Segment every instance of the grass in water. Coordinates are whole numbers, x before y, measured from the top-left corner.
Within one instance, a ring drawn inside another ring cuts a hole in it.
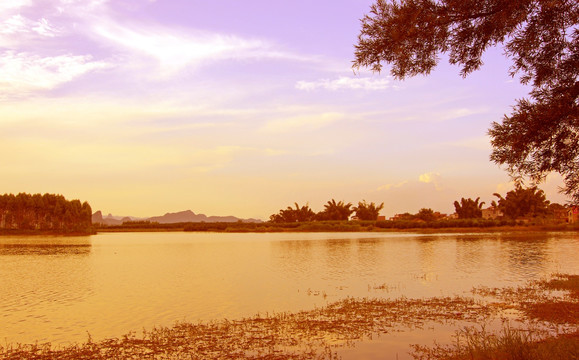
[[[431,347],[412,344],[412,356],[417,360],[548,360],[556,359],[565,360],[575,360],[579,359],[579,296],[579,275],[554,274],[551,279],[533,282],[524,287],[514,288],[474,288],[473,293],[498,298],[505,307],[520,310],[527,320],[537,324],[533,327],[514,328],[507,324],[498,332],[489,331],[483,326],[478,327],[472,326],[465,327],[455,332],[455,342],[450,345],[435,344]],[[565,332],[556,333],[561,328],[555,325],[564,325]],[[553,296],[553,291],[563,292]]]
[[[144,331],[140,337],[133,332],[122,337],[94,342],[91,338],[85,343],[55,348],[50,344],[20,344],[0,346],[0,359],[242,359],[284,360],[289,359],[338,359],[337,349],[379,334],[420,327],[429,322],[452,324],[460,323],[483,324],[489,319],[499,319],[505,310],[516,309],[527,320],[541,325],[531,329],[516,329],[508,326],[498,333],[489,332],[483,327],[464,327],[456,333],[456,340],[452,345],[414,346],[411,355],[416,359],[579,359],[578,302],[579,276],[558,274],[548,281],[534,282],[525,287],[496,289],[481,288],[472,290],[475,294],[495,300],[480,301],[467,297],[439,297],[423,299],[345,299],[314,310],[252,317],[233,321],[226,320],[203,323],[179,323],[171,327],[162,327]],[[558,333],[549,330],[549,324],[554,325]]]
[[[537,360],[568,360],[579,359],[579,332],[569,333],[558,336],[549,336],[545,331],[529,329],[512,328],[507,324],[500,332],[488,332],[484,326],[478,328],[473,326],[458,330],[455,335],[455,342],[451,345],[442,345],[436,344],[432,347],[412,345],[414,359],[419,360]]]

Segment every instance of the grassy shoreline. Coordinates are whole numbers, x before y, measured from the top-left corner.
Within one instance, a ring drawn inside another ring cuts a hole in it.
[[[419,299],[400,298],[396,299],[347,298],[310,311],[259,315],[244,319],[191,323],[178,323],[171,327],[162,327],[146,330],[139,337],[133,332],[120,337],[93,342],[90,338],[86,343],[54,348],[51,344],[19,344],[0,346],[0,359],[227,359],[338,359],[340,348],[354,345],[377,334],[381,334],[419,327],[429,322],[449,324],[483,324],[490,319],[499,319],[506,310],[516,310],[521,314],[518,320],[541,324],[541,328],[533,329],[505,327],[499,334],[470,327],[457,330],[457,343],[452,345],[414,346],[411,355],[416,359],[573,359],[579,357],[579,315],[579,275],[558,274],[548,280],[532,282],[523,287],[494,289],[474,288],[473,294],[484,298],[484,302],[471,297],[438,297]],[[557,349],[557,357],[553,357],[553,349]]]
[[[163,224],[138,221],[125,223],[122,225],[102,226],[95,223],[90,230],[84,231],[26,230],[10,229],[0,229],[0,236],[86,236],[100,233],[121,232],[208,232],[231,233],[305,233],[328,232],[365,232],[384,233],[399,232],[422,233],[457,233],[530,232],[560,231],[579,232],[579,224],[556,223],[540,220],[532,222],[517,221],[471,220],[436,221],[432,222],[402,221],[332,221],[281,223],[244,223],[240,222],[232,223],[219,222],[209,223],[191,223],[193,222]]]
[[[125,232],[207,232],[230,233],[305,233],[328,232],[359,232],[392,233],[404,232],[413,233],[462,233],[466,232],[473,233],[502,232],[545,232],[550,231],[573,232],[579,232],[579,225],[527,225],[505,226],[481,227],[435,227],[383,228],[373,226],[339,225],[320,226],[312,227],[305,226],[301,227],[272,227],[266,226],[249,228],[241,226],[233,226],[209,224],[196,227],[177,226],[171,227],[126,227],[118,226],[102,227],[96,228],[96,233]]]

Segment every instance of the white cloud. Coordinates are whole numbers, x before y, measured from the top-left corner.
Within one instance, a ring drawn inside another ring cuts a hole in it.
[[[32,1],[30,0],[2,0],[0,3],[0,14],[4,12],[10,11],[13,10],[17,10],[23,7],[32,5]]]
[[[164,72],[171,74],[181,70],[186,67],[198,65],[208,61],[215,61],[231,59],[240,60],[238,59],[285,58],[299,60],[305,60],[304,58],[277,50],[268,42],[260,39],[244,38],[238,36],[198,31],[186,32],[160,27],[154,27],[143,25],[126,26],[102,19],[93,29],[96,34],[110,42],[115,43],[125,50],[129,50],[156,59]]]
[[[440,183],[441,177],[439,173],[431,172],[427,173],[426,173],[419,175],[419,182],[430,184],[431,183],[434,185],[436,190],[438,191],[442,190],[442,187]]]
[[[394,184],[386,184],[381,186],[376,190],[379,191],[386,191],[395,188],[399,188],[409,183],[407,182],[409,181],[404,181]]]
[[[340,113],[323,113],[321,114],[298,116],[288,118],[272,120],[266,123],[261,129],[262,131],[267,132],[280,133],[299,130],[315,130],[324,127],[341,119],[345,116]]]
[[[450,108],[440,111],[432,111],[427,114],[427,118],[432,121],[446,121],[464,118],[488,113],[490,109],[482,107],[477,108]]]
[[[346,89],[379,90],[383,90],[390,87],[390,81],[386,78],[381,78],[377,79],[364,77],[365,78],[357,77],[348,77],[340,76],[339,78],[331,80],[329,79],[323,79],[315,81],[298,81],[296,84],[296,88],[300,90],[311,91],[318,89],[322,89],[334,91]]]
[[[98,61],[92,61],[91,56],[86,56],[64,55],[52,57],[42,57],[27,53],[16,53],[12,51],[7,51],[0,55],[0,89],[14,94],[20,92],[25,92],[40,89],[51,89],[56,87],[61,84],[71,81],[80,76],[96,69],[101,69],[108,66],[106,63]]]
[[[67,13],[82,14],[87,13],[96,9],[104,5],[110,1],[107,0],[58,0],[57,2],[56,9],[61,13]]]
[[[37,21],[26,18],[19,14],[17,14],[0,23],[0,34],[7,35],[18,35],[20,36],[24,34],[35,35],[43,37],[53,37],[57,35],[58,31],[47,19],[43,18]]]

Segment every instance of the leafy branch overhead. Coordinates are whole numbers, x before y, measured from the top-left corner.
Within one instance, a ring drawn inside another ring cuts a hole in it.
[[[505,53],[512,61],[510,76],[520,75],[520,82],[533,86],[528,99],[518,99],[512,113],[504,116],[502,122],[493,122],[489,131],[493,148],[490,159],[500,165],[504,165],[512,177],[520,181],[525,176],[536,182],[542,181],[549,172],[559,172],[565,180],[565,193],[579,203],[579,2],[575,0],[521,0],[515,1],[493,0],[406,0],[398,1],[376,0],[369,14],[362,19],[362,27],[356,46],[354,68],[367,67],[380,72],[384,63],[391,64],[390,72],[396,78],[401,79],[420,74],[429,74],[438,63],[440,53],[448,54],[450,64],[460,65],[460,75],[465,76],[481,67],[483,53],[491,47],[502,45]]]

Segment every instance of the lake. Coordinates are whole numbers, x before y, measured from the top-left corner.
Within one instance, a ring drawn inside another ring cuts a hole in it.
[[[87,341],[89,332],[94,340],[120,336],[133,330],[139,333],[144,328],[173,325],[177,321],[232,319],[274,312],[306,310],[348,297],[415,298],[450,295],[468,295],[473,286],[501,287],[523,284],[530,280],[544,278],[555,272],[579,274],[579,234],[570,232],[532,232],[457,234],[367,233],[275,233],[267,234],[191,233],[175,232],[171,233],[105,233],[84,237],[0,237],[0,339],[9,343],[52,342],[58,344]],[[406,341],[405,335],[398,335],[397,343]]]

